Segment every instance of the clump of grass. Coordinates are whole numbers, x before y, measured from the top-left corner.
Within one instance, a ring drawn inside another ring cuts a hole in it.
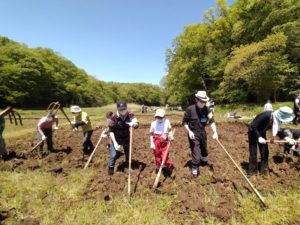
[[[68,176],[54,176],[48,173],[37,171],[30,171],[22,173],[8,172],[0,172],[1,179],[0,182],[0,208],[7,209],[14,209],[9,218],[5,220],[5,224],[18,224],[22,218],[32,217],[39,220],[41,224],[102,224],[175,224],[168,219],[167,213],[175,198],[171,196],[159,196],[149,191],[142,194],[144,196],[133,196],[130,203],[128,201],[126,197],[119,196],[107,202],[95,194],[91,194],[88,198],[85,194],[88,189],[88,184],[91,178],[97,174],[91,170],[75,170]]]
[[[283,224],[282,225],[288,224],[297,219],[300,215],[300,194],[299,190],[300,186],[300,183],[294,187],[288,188],[279,188],[273,189],[270,193],[266,198],[268,209],[262,210],[255,198],[256,196],[252,195],[252,196],[241,200],[241,205],[239,211],[243,218],[243,222],[250,225],[254,224],[275,225]]]

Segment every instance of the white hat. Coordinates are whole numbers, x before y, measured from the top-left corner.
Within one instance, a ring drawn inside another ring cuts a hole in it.
[[[81,108],[78,106],[74,105],[73,107],[72,105],[70,109],[71,113],[77,113],[81,112]]]
[[[156,110],[155,117],[164,117],[165,115],[165,110],[164,109],[160,109],[160,108]]]
[[[281,107],[277,110],[274,112],[275,117],[279,120],[279,121],[289,123],[287,122],[291,122],[293,119],[293,111],[290,107],[286,106],[282,106],[284,107]]]
[[[209,99],[206,93],[206,91],[198,91],[195,95],[196,98],[202,101],[207,102]]]

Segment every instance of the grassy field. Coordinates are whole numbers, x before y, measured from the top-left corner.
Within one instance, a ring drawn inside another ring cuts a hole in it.
[[[51,224],[109,224],[113,225],[122,224],[130,225],[135,224],[201,224],[212,225],[225,224],[213,217],[203,218],[192,212],[188,220],[179,222],[168,217],[171,204],[177,201],[176,195],[172,196],[157,195],[149,190],[138,196],[134,196],[129,204],[127,196],[120,196],[110,201],[106,201],[91,193],[87,199],[84,193],[89,182],[97,171],[89,170],[75,169],[68,177],[56,177],[51,174],[40,171],[25,171],[21,172],[5,171],[0,171],[0,211],[14,211],[18,218],[27,218],[29,214],[34,218],[38,218],[41,223],[46,225]],[[227,223],[232,225],[253,224],[276,225],[280,224],[285,225],[297,220],[300,215],[300,182],[296,186],[283,189],[274,187],[271,193],[267,196],[269,208],[262,210],[256,203],[254,194],[248,194],[236,204],[236,209],[241,213],[241,218],[233,218]],[[34,137],[36,123],[41,116],[45,115],[45,111],[39,110],[17,110],[23,117],[24,127],[9,124],[8,119],[4,136],[8,142],[13,142],[15,137],[30,136]],[[247,118],[246,122],[251,120],[253,116],[262,111],[263,105],[224,105],[216,107],[216,122],[233,120],[224,118],[224,114],[228,112],[234,112]],[[115,104],[103,107],[91,108],[83,108],[91,117],[94,126],[106,124],[105,114],[109,111],[115,111]],[[142,124],[151,124],[149,120],[143,119],[139,106],[130,104],[129,109],[135,112]],[[178,115],[178,121],[170,121],[178,124],[184,112],[172,111],[167,113]],[[68,126],[67,120],[63,119],[62,114],[58,114],[62,126]],[[275,109],[284,105],[292,106],[291,103],[278,103],[273,105]],[[4,224],[16,224],[15,218],[8,218]],[[69,110],[65,109],[66,113],[71,117]]]

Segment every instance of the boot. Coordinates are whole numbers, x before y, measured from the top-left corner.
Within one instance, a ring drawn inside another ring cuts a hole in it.
[[[114,167],[108,167],[108,175],[112,176],[114,173]]]

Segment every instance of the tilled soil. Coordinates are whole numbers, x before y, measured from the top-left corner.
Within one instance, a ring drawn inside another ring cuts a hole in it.
[[[181,126],[176,126],[175,140],[170,145],[170,157],[173,161],[175,167],[173,178],[161,176],[157,193],[161,195],[176,195],[178,200],[171,206],[170,217],[174,220],[183,220],[192,210],[202,217],[213,216],[224,222],[228,221],[232,215],[239,216],[235,210],[238,199],[248,193],[252,192],[248,184],[216,141],[212,140],[210,126],[206,128],[208,135],[209,165],[200,167],[200,174],[199,178],[193,178],[189,168],[191,157],[186,130]],[[28,140],[18,140],[14,143],[7,146],[10,153],[10,158],[0,162],[0,170],[18,171],[31,170],[42,170],[60,176],[68,176],[69,172],[75,168],[83,168],[88,157],[87,155],[83,163],[81,150],[82,132],[74,133],[70,130],[64,129],[55,133],[53,139],[56,152],[42,156],[43,164],[42,169],[37,162],[38,156],[36,152],[30,153],[33,143]],[[94,157],[99,159],[97,163],[91,162],[88,168],[100,171],[90,181],[85,194],[86,198],[92,198],[96,194],[105,200],[110,200],[117,196],[126,194],[127,188],[128,171],[123,162],[124,155],[117,160],[114,176],[107,176],[107,165],[109,154],[106,139],[100,145]],[[155,171],[154,157],[149,147],[149,126],[142,126],[133,132],[132,163],[131,187],[133,195],[139,196],[146,189],[151,189],[156,176]],[[282,157],[282,146],[269,144],[270,153],[269,160],[270,174],[266,176],[251,176],[250,179],[262,196],[275,186],[292,186],[298,181],[300,168],[298,158],[292,156],[286,159]],[[245,173],[248,165],[247,125],[237,122],[217,124],[220,141]],[[95,145],[101,131],[99,130],[94,132],[92,140]]]

